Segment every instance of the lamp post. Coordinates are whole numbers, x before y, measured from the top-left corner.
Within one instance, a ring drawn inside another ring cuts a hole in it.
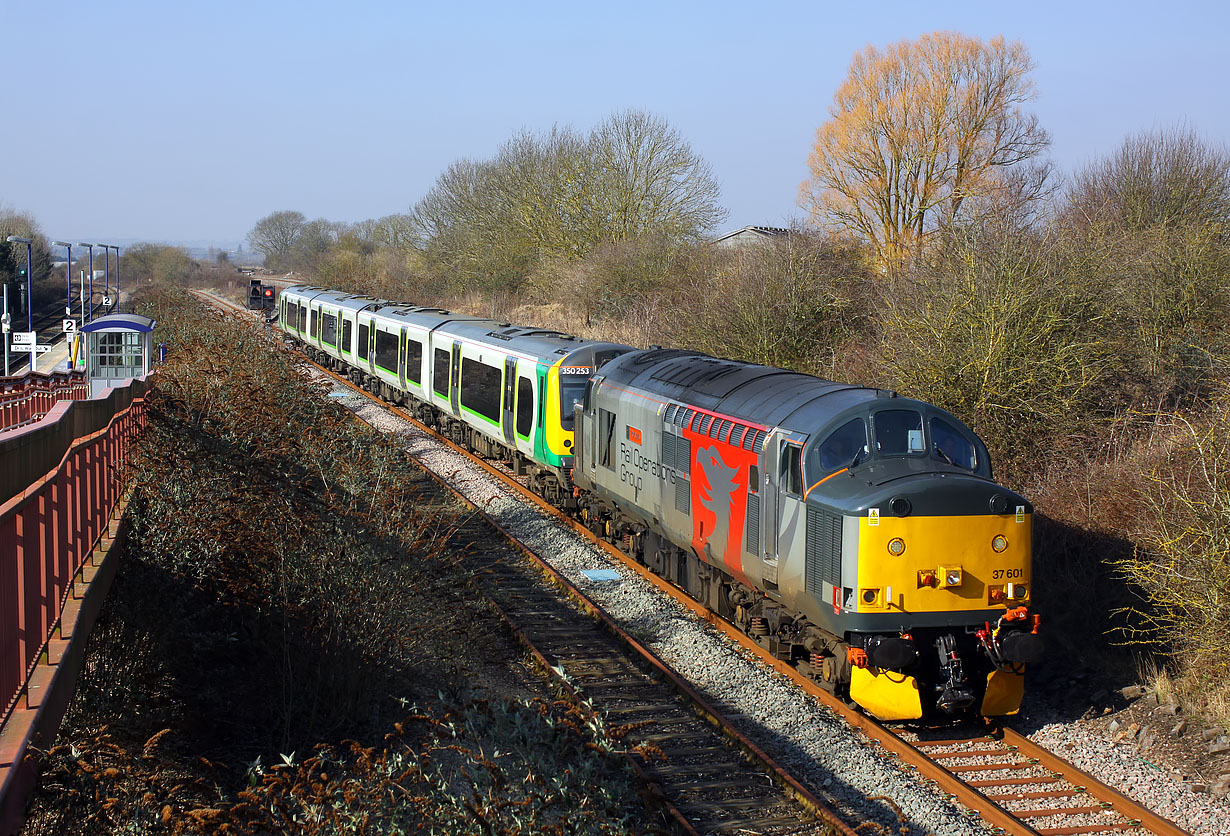
[[[109,250],[116,250],[117,282],[115,287],[116,295],[112,302],[111,309],[114,309],[118,304],[118,271],[119,247],[115,245],[99,244],[97,246],[103,247],[105,252],[107,277],[106,279],[107,283],[106,287],[109,288]],[[104,292],[105,297],[109,296],[110,290],[107,288]]]
[[[27,267],[26,271],[27,285],[27,289],[26,304],[28,316],[28,330],[32,331],[32,323],[31,268],[31,259],[32,239],[18,236],[10,235],[6,240],[10,243],[22,243],[26,245],[27,251]]]
[[[26,303],[28,318],[28,332],[33,332],[32,323],[32,297],[31,274],[31,261],[32,239],[25,237],[9,235],[6,240],[10,243],[25,243],[27,250],[27,266],[26,270],[27,286]],[[30,351],[29,368],[30,372],[35,371],[36,354],[35,345],[31,342]],[[6,339],[6,353],[7,351],[7,336]]]
[[[87,307],[88,313],[88,318],[92,323],[93,303],[93,290],[92,286],[93,276],[93,248],[98,245],[90,243],[79,242],[76,246],[89,248],[89,299]]]
[[[110,266],[108,245],[100,243],[95,245],[103,249],[104,255],[105,272],[104,285],[104,309],[109,301],[109,268]]]
[[[72,244],[67,242],[59,241],[51,241],[53,246],[65,247],[68,253],[68,257],[66,271],[66,283],[67,291],[65,315],[71,317],[72,312],[71,307],[71,273],[73,264],[72,257]]]
[[[120,273],[119,269],[120,255],[120,247],[116,245],[106,245],[115,250],[116,256],[116,282],[114,287],[115,295],[115,304],[119,305],[119,289]]]

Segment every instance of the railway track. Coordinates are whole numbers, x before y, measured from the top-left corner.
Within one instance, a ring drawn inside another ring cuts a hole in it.
[[[473,455],[418,422],[410,413],[387,405],[346,378],[317,365],[339,383],[380,404],[459,453],[535,505],[585,537],[805,691],[821,701],[924,780],[932,784],[979,815],[993,829],[1012,836],[1076,836],[1080,834],[1153,834],[1157,836],[1187,836],[1185,831],[1006,726],[990,724],[977,728],[951,728],[932,735],[888,726],[852,708],[730,624],[623,553],[618,547],[538,497],[505,469]]]

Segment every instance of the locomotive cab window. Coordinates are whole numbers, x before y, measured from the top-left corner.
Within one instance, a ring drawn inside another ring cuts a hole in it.
[[[797,497],[801,497],[803,493],[803,482],[801,468],[801,447],[796,444],[782,442],[780,454],[780,484],[783,491],[788,494]]]
[[[574,416],[574,408],[576,404],[583,403],[588,382],[590,377],[580,375],[565,375],[561,374],[559,378],[560,384],[560,419],[562,428],[566,430],[573,430],[575,421]]]
[[[916,410],[883,410],[874,414],[875,440],[877,453],[882,456],[899,456],[920,455],[926,452],[923,437],[922,417]]]
[[[975,450],[973,444],[950,423],[941,418],[933,417],[930,421],[930,428],[932,443],[932,451],[935,456],[949,463],[973,471],[976,466]]]
[[[865,450],[866,442],[865,424],[862,418],[855,418],[832,432],[819,446],[820,469],[826,472],[833,471],[852,466],[857,455]]]

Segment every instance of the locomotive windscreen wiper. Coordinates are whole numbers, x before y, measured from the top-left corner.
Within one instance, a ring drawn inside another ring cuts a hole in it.
[[[952,466],[957,466],[955,461],[943,449],[938,443],[933,445],[933,451],[936,453]]]

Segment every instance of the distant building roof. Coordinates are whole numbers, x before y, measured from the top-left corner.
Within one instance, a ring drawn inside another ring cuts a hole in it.
[[[750,225],[725,234],[715,239],[711,243],[716,245],[727,246],[740,245],[752,241],[760,241],[789,235],[791,230],[784,228],[765,226]]]

